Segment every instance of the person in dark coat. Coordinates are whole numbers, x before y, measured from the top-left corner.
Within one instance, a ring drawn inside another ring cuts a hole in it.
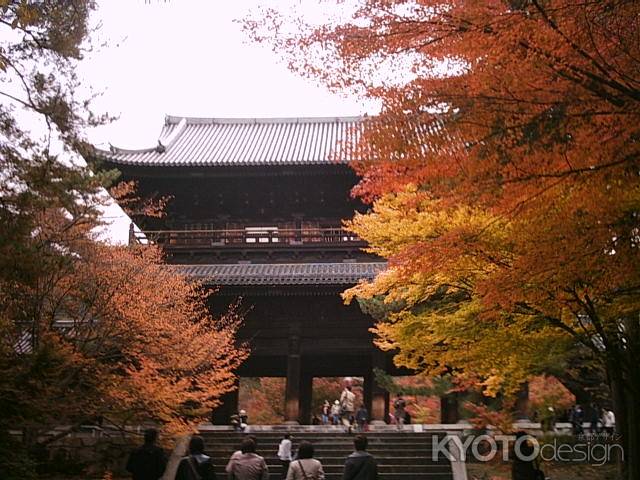
[[[207,480],[215,480],[216,476],[214,470],[214,466],[210,457],[204,453],[204,439],[199,436],[193,436],[190,441],[189,446],[189,455],[181,460],[177,470],[175,480],[192,480],[196,479]]]
[[[583,426],[584,416],[584,412],[579,404],[576,404],[572,410],[570,420],[572,424],[573,434],[576,435],[581,435],[584,433]]]
[[[520,440],[529,436],[525,431],[519,431],[515,433],[516,439],[516,443],[519,444],[519,448],[514,447],[512,462],[512,480],[539,480],[545,478],[543,472],[537,468],[536,459],[528,459],[534,452],[534,447],[525,440]]]
[[[140,447],[132,451],[128,459],[126,466],[127,471],[131,473],[133,480],[158,480],[164,473],[166,466],[166,457],[164,451],[156,445],[158,434],[157,430],[153,429],[149,429],[144,432],[144,444]]]
[[[342,480],[378,480],[377,464],[375,459],[371,454],[366,451],[368,441],[366,436],[362,435],[357,435],[354,439],[354,444],[355,450],[352,454],[348,456],[345,462],[344,470]]]
[[[356,413],[356,417],[355,418],[358,429],[360,432],[364,432],[367,430],[368,418],[368,411],[363,403],[362,403]]]

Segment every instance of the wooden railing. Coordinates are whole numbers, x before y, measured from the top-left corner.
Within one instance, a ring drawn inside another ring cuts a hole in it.
[[[350,244],[357,246],[365,245],[363,241],[353,233],[341,228],[319,228],[285,229],[250,227],[246,229],[224,230],[162,230],[139,232],[134,233],[134,240],[140,243],[153,243],[169,248],[213,248],[217,247],[256,248],[268,247],[273,248],[292,246],[314,245],[321,246],[336,246]]]

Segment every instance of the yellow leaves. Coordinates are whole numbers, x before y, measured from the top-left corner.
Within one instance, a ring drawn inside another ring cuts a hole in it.
[[[484,395],[494,398],[501,392],[504,381],[504,377],[496,373],[491,373],[493,374],[488,375],[485,379],[480,385],[483,391]]]
[[[32,5],[28,2],[23,0],[19,5],[16,10],[16,17],[12,23],[12,27],[15,28],[19,26],[26,27],[30,25],[34,24],[39,20],[40,16],[39,12],[35,5]],[[0,8],[8,5],[4,5],[0,4]]]
[[[346,226],[369,243],[371,251],[390,260],[390,268],[377,277],[374,282],[359,284],[342,295],[348,303],[355,295],[365,298],[384,294],[388,303],[403,301],[411,305],[424,301],[445,284],[453,288],[465,288],[479,276],[495,268],[494,262],[505,257],[508,224],[480,210],[461,206],[448,207],[415,187],[409,187],[402,192],[387,195],[375,202],[371,213],[357,216]]]

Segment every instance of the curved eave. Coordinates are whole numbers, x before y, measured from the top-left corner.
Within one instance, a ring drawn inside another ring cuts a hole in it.
[[[351,117],[239,119],[173,117],[167,116],[156,147],[132,150],[112,147],[108,150],[96,149],[96,156],[115,165],[150,167],[218,167],[241,166],[289,166],[347,164],[352,161],[362,121],[361,117]]]
[[[369,281],[374,279],[376,275],[384,270],[387,264],[383,262],[374,262],[360,263],[316,263],[294,264],[217,264],[195,265],[177,265],[171,266],[189,278],[210,286],[293,286],[334,285],[345,286],[354,285],[362,281]]]

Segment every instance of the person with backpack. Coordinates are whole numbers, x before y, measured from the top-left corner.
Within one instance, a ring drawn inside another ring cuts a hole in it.
[[[241,454],[230,461],[228,472],[228,480],[269,480],[269,471],[266,463],[263,457],[256,454],[256,444],[252,438],[246,437],[241,444]]]
[[[354,442],[355,451],[346,458],[342,480],[378,480],[378,474],[377,463],[374,457],[366,451],[368,441],[366,436],[362,435],[356,435]]]
[[[131,452],[127,462],[126,468],[132,475],[132,480],[158,480],[164,473],[166,466],[166,457],[164,451],[156,445],[158,435],[158,431],[154,429],[149,429],[144,432],[144,444]]]
[[[355,411],[355,405],[356,395],[353,393],[351,385],[346,385],[344,389],[341,394],[340,401],[342,420],[343,424],[348,428],[348,431],[350,434],[353,423],[355,419],[354,415]]]
[[[324,480],[325,477],[322,465],[320,461],[313,458],[314,448],[312,444],[306,440],[300,443],[298,450],[297,459],[290,464],[286,480]]]
[[[215,480],[216,476],[214,470],[214,466],[210,457],[204,453],[204,439],[199,436],[194,436],[190,439],[188,455],[181,460],[177,470],[175,480]]]

